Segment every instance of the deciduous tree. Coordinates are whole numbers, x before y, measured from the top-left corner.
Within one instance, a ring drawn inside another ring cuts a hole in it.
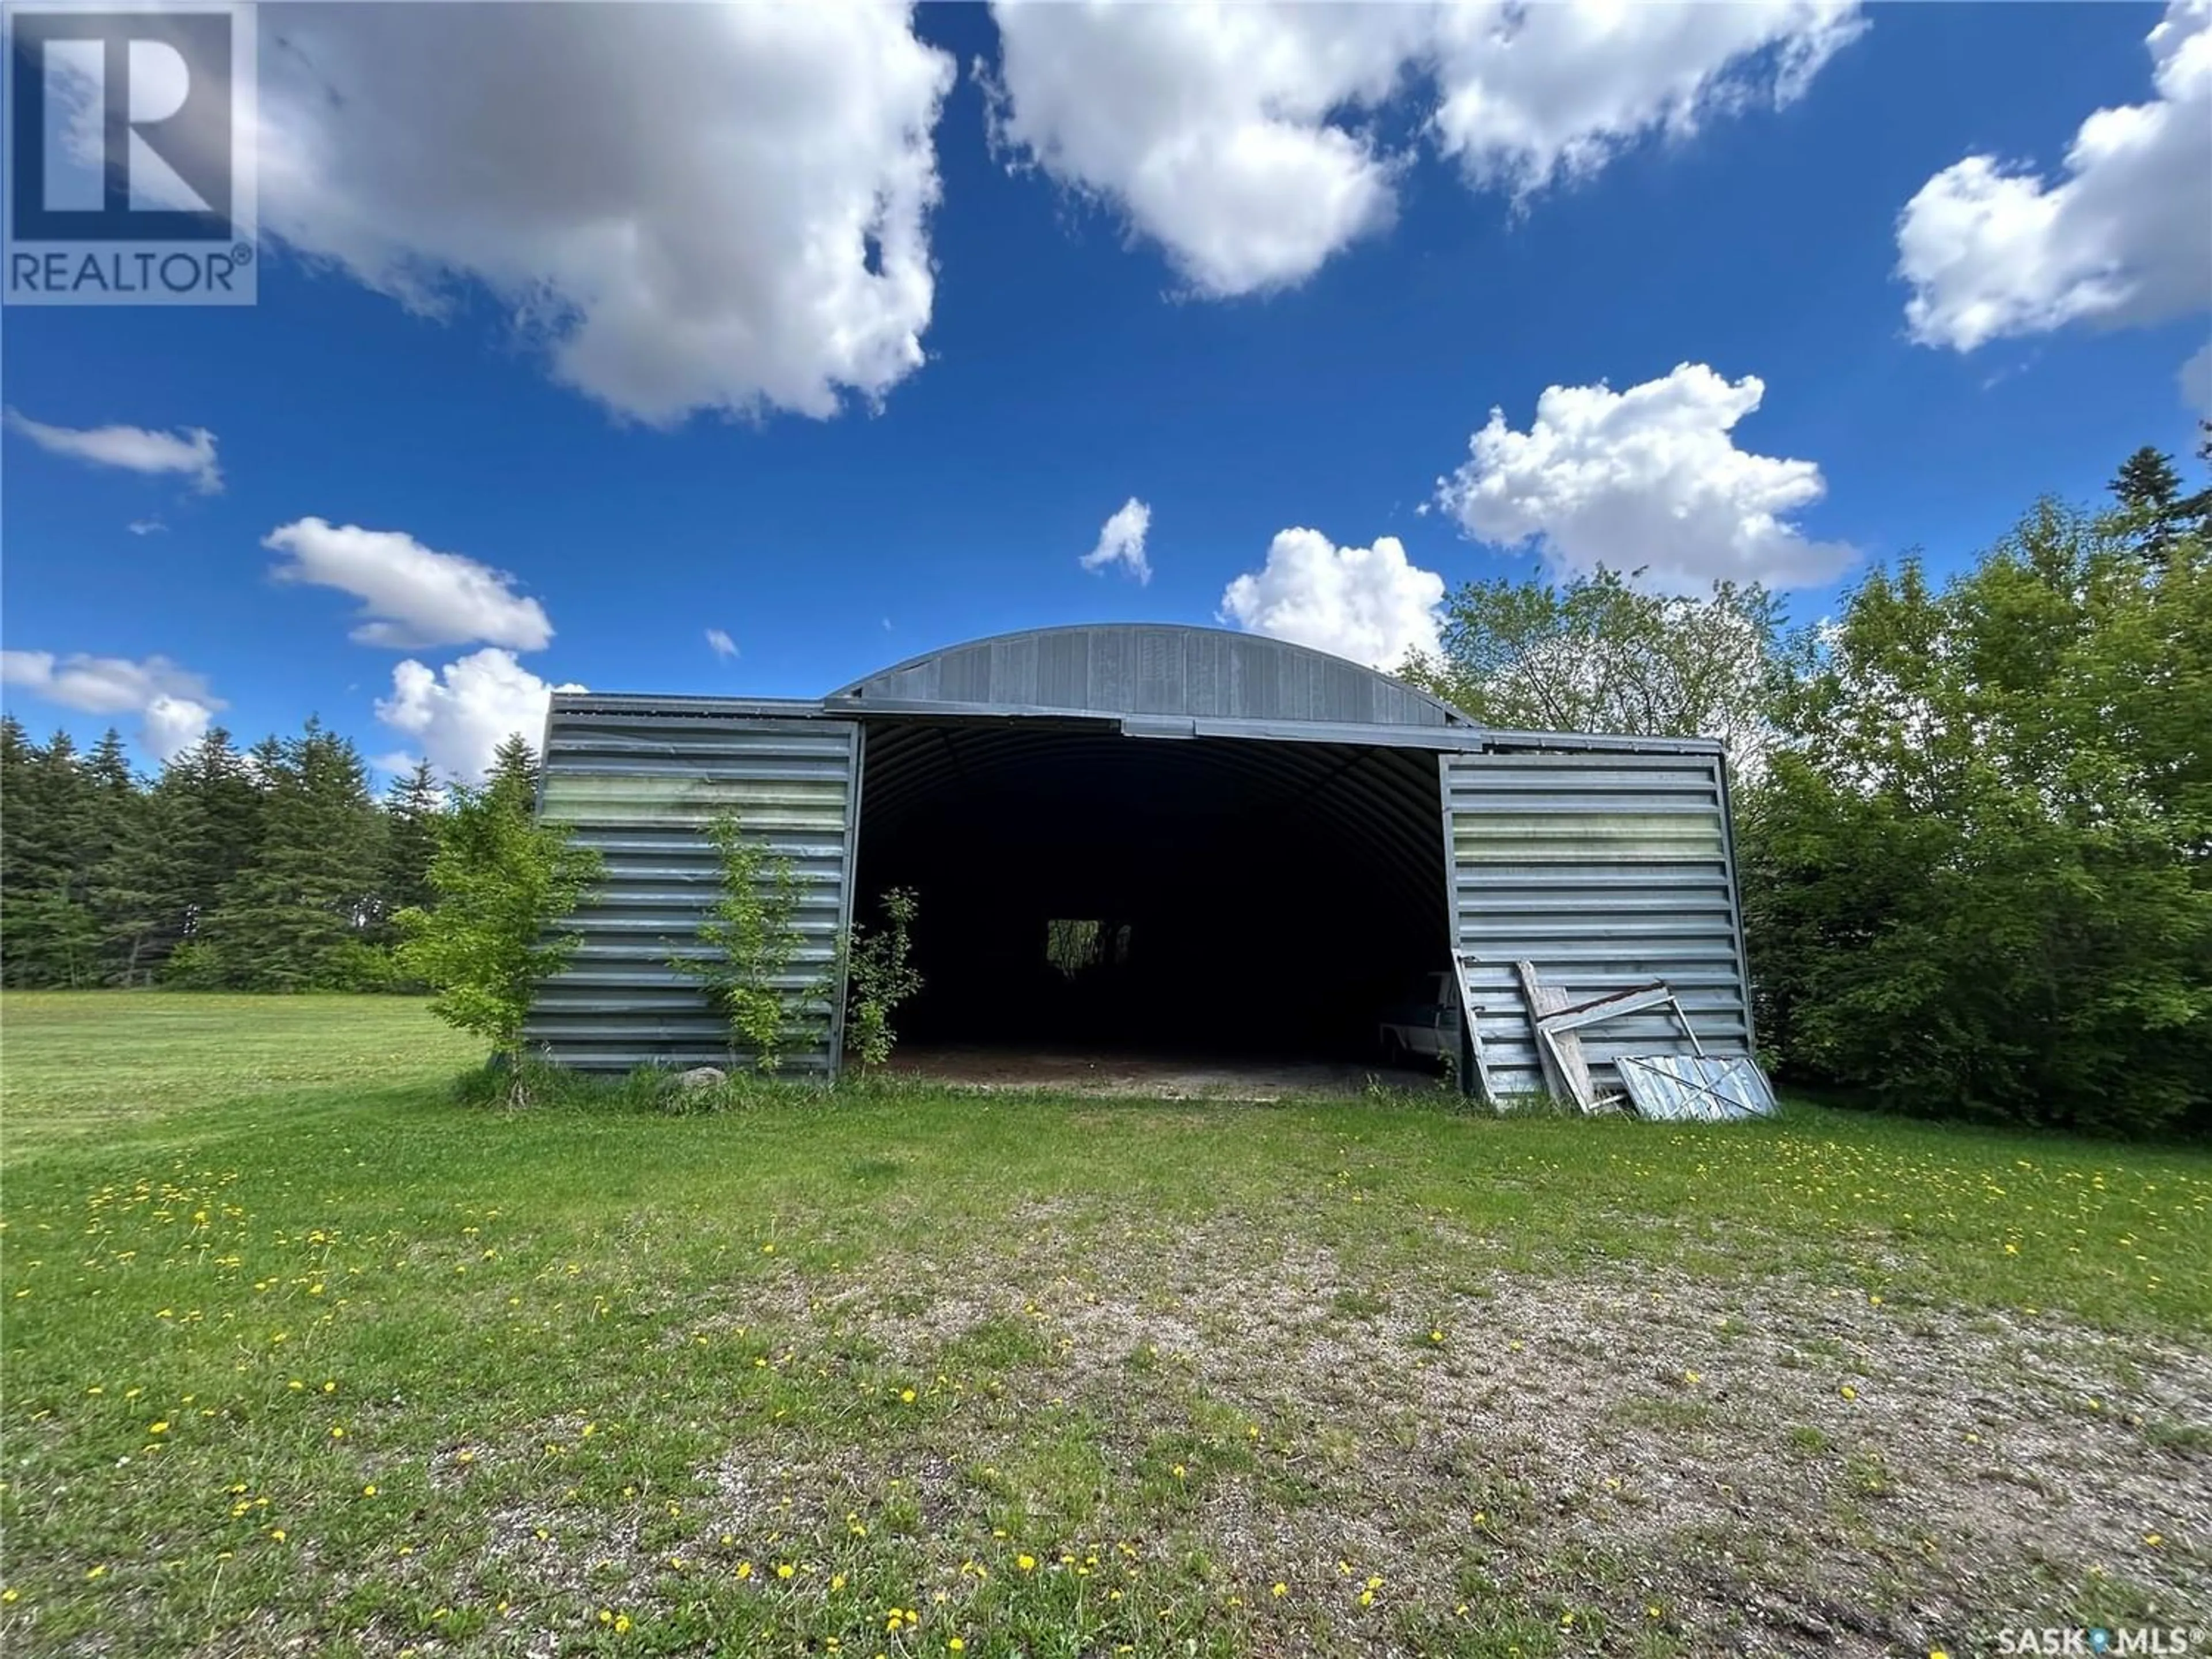
[[[523,1027],[536,988],[567,963],[580,940],[556,929],[575,908],[602,866],[597,852],[574,845],[564,828],[536,822],[514,781],[495,780],[482,789],[455,784],[428,874],[435,904],[402,911],[396,919],[404,939],[398,956],[402,970],[434,988],[433,1011],[449,1024],[487,1039],[505,1065],[510,1089],[519,1103],[526,1073],[523,1065]]]
[[[1621,573],[1602,569],[1559,586],[1545,580],[1478,581],[1463,586],[1446,601],[1439,655],[1415,654],[1399,672],[1486,724],[1522,730],[1722,738],[1739,761],[1754,758],[1764,745],[1781,613],[1777,601],[1759,586],[1719,582],[1703,598],[1645,592]]]

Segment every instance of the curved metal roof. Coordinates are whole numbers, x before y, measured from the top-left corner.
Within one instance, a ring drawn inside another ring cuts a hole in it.
[[[1465,728],[1475,723],[1443,701],[1374,670],[1315,649],[1255,635],[1179,624],[1105,623],[1042,629],[1001,635],[937,649],[865,677],[832,694],[830,702],[928,708],[939,712],[1103,714]]]

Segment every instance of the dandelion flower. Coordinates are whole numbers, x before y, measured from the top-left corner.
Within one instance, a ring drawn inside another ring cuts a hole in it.
[[[2145,1534],[2143,1541],[2146,1545],[2154,1548],[2161,1547],[2163,1540],[2161,1533],[2154,1531]]]
[[[1036,1565],[1035,1558],[1028,1553],[1019,1553],[1017,1558],[1017,1565],[1018,1570],[1024,1572],[1031,1571]]]
[[[1271,1595],[1279,1599],[1287,1595],[1287,1583],[1279,1580],[1271,1586]]]
[[[778,1564],[776,1570],[777,1576],[780,1580],[788,1580],[793,1577],[796,1570],[793,1563],[787,1562]]]
[[[1840,1387],[1838,1392],[1841,1398],[1846,1401],[1855,1401],[1857,1397],[1857,1392],[1853,1385],[1846,1383]]]

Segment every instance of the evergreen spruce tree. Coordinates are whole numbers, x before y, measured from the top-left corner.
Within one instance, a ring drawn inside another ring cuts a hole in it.
[[[27,849],[33,820],[29,781],[35,757],[35,746],[19,719],[10,714],[0,717],[0,983],[12,986],[24,983],[11,930],[21,914],[21,907],[34,889],[28,880]]]
[[[445,795],[428,760],[422,760],[410,775],[394,780],[385,799],[386,854],[381,902],[386,918],[405,908],[426,907],[434,900],[428,873],[438,848],[439,823],[445,809]]]
[[[311,720],[301,738],[257,745],[248,763],[262,792],[258,844],[251,862],[227,884],[204,932],[221,982],[247,989],[296,990],[357,986],[370,975],[384,854],[384,824],[367,786],[365,767],[354,744]]]
[[[182,937],[187,908],[178,882],[175,860],[177,798],[173,792],[158,785],[111,799],[102,807],[110,818],[104,827],[104,851],[89,874],[89,901],[100,923],[104,979],[107,983],[132,986],[152,984]]]
[[[78,988],[98,983],[98,923],[86,899],[96,797],[86,768],[68,733],[58,731],[46,744],[29,746],[7,803],[13,878],[5,894],[6,915],[0,930],[7,940],[7,982],[14,985]]]
[[[248,757],[238,752],[227,729],[212,726],[198,744],[170,761],[154,792],[164,799],[159,812],[166,852],[167,906],[173,913],[176,944],[164,961],[164,978],[180,986],[216,989],[230,982],[206,929],[225,891],[256,854],[260,841],[263,801]]]
[[[516,732],[502,740],[495,750],[485,787],[511,805],[520,804],[527,813],[534,813],[537,797],[543,775],[538,752],[523,734]]]
[[[2169,457],[2153,446],[2144,446],[2128,458],[2107,488],[2118,501],[2120,527],[2137,551],[2154,563],[2165,563],[2179,538],[2187,532],[2199,512],[2196,497],[2185,501],[2180,494],[2180,478]]]

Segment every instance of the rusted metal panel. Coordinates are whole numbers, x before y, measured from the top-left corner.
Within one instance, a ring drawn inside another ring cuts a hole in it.
[[[849,918],[861,737],[856,723],[820,717],[804,704],[775,714],[733,702],[707,709],[686,700],[609,699],[577,695],[556,697],[548,726],[539,811],[603,857],[604,878],[567,927],[582,940],[567,969],[540,989],[525,1031],[529,1046],[561,1063],[592,1070],[732,1063],[727,1027],[697,981],[671,966],[672,958],[703,955],[696,931],[720,891],[720,865],[705,829],[721,811],[736,811],[748,836],[790,865],[800,885],[798,953],[781,981],[800,1022],[800,1036],[783,1062],[793,1073],[834,1073],[843,986],[836,981],[838,939]]]
[[[1719,1055],[1750,1053],[1747,982],[1738,921],[1721,755],[1713,750],[1549,750],[1540,737],[1517,738],[1493,732],[1488,753],[1443,755],[1439,761],[1448,824],[1454,945],[1463,959],[1492,1085],[1501,1097],[1541,1093],[1546,1085],[1535,1035],[1514,963],[1524,960],[1576,1002],[1658,980],[1668,984],[1705,1049]],[[1581,1034],[1583,1051],[1599,1087],[1616,1086],[1619,1055],[1688,1053],[1692,1046],[1668,1011],[1656,1008],[1611,1020]]]

